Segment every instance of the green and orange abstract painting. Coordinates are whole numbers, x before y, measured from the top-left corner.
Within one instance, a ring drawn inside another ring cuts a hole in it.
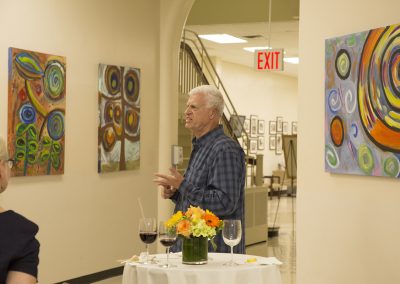
[[[388,26],[329,39],[325,43],[325,168],[328,172],[400,178],[400,37],[400,24]]]
[[[59,175],[64,173],[65,127],[66,74],[66,61],[65,57],[52,55],[9,47],[8,102],[8,148],[10,157],[16,161],[11,174],[15,176]]]
[[[131,67],[126,67],[111,65],[99,64],[98,83],[99,118],[98,139],[98,173],[139,169],[140,165],[140,69]]]

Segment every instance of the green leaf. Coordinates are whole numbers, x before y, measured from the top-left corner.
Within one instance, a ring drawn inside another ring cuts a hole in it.
[[[16,147],[19,148],[21,148],[25,149],[26,145],[26,142],[25,137],[18,137],[15,143],[16,143]]]
[[[27,156],[27,160],[28,164],[32,164],[31,165],[35,163],[36,163],[36,159],[37,161],[35,153],[29,152],[28,152]]]
[[[17,137],[22,135],[26,130],[26,127],[27,129],[28,125],[22,123],[18,123],[20,124],[17,124],[16,129],[16,135]]]
[[[31,141],[29,141],[28,144],[28,151],[32,153],[36,153],[38,149],[39,146],[37,142],[33,140]]]
[[[52,140],[47,136],[46,136],[42,138],[42,147],[47,148],[51,146]]]
[[[52,165],[54,168],[54,169],[58,170],[60,166],[60,160],[59,156],[54,154],[53,152],[51,155],[51,159]]]
[[[54,152],[58,154],[61,152],[62,148],[60,143],[56,141],[55,141],[52,146],[53,153]]]
[[[39,161],[42,163],[43,163],[49,160],[50,156],[50,152],[48,150],[44,150],[40,153],[39,157]]]
[[[37,140],[37,132],[36,128],[34,124],[29,124],[28,132],[28,136],[36,140]]]
[[[15,159],[19,161],[21,161],[25,159],[25,150],[17,150],[15,154]]]

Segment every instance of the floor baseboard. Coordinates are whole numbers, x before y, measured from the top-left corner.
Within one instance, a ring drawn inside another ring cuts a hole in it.
[[[98,272],[92,274],[79,277],[72,279],[67,280],[60,282],[54,283],[57,284],[87,284],[96,282],[113,277],[118,276],[123,274],[123,271],[124,267],[122,266]]]

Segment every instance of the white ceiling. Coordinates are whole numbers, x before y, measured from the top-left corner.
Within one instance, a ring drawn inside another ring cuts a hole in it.
[[[261,22],[257,23],[222,24],[212,25],[189,25],[185,28],[200,34],[221,34],[225,33],[247,40],[247,43],[223,44],[216,43],[206,40],[202,40],[210,56],[214,56],[220,58],[221,60],[247,66],[254,68],[254,54],[243,49],[244,47],[265,46],[269,46],[268,25],[266,22]],[[298,21],[293,21],[284,22],[275,22],[271,23],[270,44],[272,48],[283,48],[285,52],[285,57],[298,57]],[[298,65],[285,63],[284,67],[284,71],[273,71],[279,72],[285,75],[297,77]],[[253,39],[249,39],[244,36],[252,36],[257,35],[262,36]]]
[[[188,17],[186,28],[200,34],[229,34],[247,40],[247,43],[233,44],[220,44],[211,42],[207,40],[202,40],[205,45],[210,56],[215,56],[225,61],[243,65],[253,67],[254,63],[254,54],[250,52],[243,50],[243,47],[262,46],[268,46],[270,37],[270,44],[272,48],[284,48],[286,57],[298,57],[299,15],[299,0],[230,0],[196,0]],[[283,72],[275,71],[285,75],[297,77],[297,73],[298,65],[285,63]],[[269,1],[271,1],[271,21],[270,34],[268,25],[269,13]],[[246,38],[246,36],[261,36],[253,39]]]

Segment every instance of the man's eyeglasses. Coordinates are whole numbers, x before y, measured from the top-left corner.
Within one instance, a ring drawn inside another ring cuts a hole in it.
[[[5,161],[10,169],[12,169],[14,165],[15,161],[13,159],[9,159]]]

